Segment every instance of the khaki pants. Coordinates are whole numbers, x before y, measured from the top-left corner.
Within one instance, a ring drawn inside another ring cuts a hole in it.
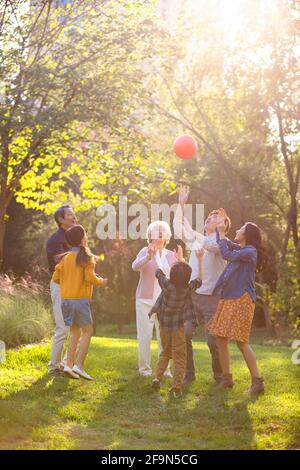
[[[177,330],[173,331],[169,331],[162,328],[160,329],[160,333],[163,350],[160,354],[156,370],[156,377],[160,382],[171,358],[173,361],[173,379],[172,388],[175,390],[181,390],[182,386],[182,382],[186,365],[186,343],[184,326],[183,325]]]
[[[63,365],[62,355],[64,346],[69,334],[69,328],[65,325],[63,317],[61,308],[60,285],[55,283],[51,279],[50,286],[51,298],[52,300],[55,325],[55,331],[53,339],[50,361],[48,367],[49,372],[52,372],[53,370],[61,368]]]

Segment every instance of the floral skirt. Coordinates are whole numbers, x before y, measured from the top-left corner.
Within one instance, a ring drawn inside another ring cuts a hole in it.
[[[209,333],[214,336],[218,336],[241,342],[249,342],[250,335],[255,306],[255,303],[246,291],[239,299],[220,299],[215,314],[207,324],[206,327]]]

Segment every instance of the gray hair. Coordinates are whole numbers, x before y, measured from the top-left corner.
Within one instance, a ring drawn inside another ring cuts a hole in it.
[[[168,243],[172,235],[171,229],[168,223],[164,221],[157,220],[157,221],[152,222],[148,227],[146,232],[148,243],[150,243],[152,239],[162,239],[166,241]]]

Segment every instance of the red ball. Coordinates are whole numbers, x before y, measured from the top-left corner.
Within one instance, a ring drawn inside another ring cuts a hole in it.
[[[188,160],[196,156],[198,150],[198,146],[196,140],[192,137],[188,135],[183,135],[175,139],[173,146],[173,149],[176,155],[180,158],[186,160]]]

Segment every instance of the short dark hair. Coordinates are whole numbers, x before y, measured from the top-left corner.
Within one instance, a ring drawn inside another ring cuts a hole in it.
[[[184,289],[188,287],[190,280],[192,272],[192,268],[185,262],[176,262],[172,267],[170,271],[170,282],[178,289]]]
[[[61,206],[55,211],[54,216],[55,220],[58,226],[60,227],[59,217],[60,218],[64,218],[65,214],[65,210],[68,209],[72,209],[72,207],[70,205],[66,204]]]

